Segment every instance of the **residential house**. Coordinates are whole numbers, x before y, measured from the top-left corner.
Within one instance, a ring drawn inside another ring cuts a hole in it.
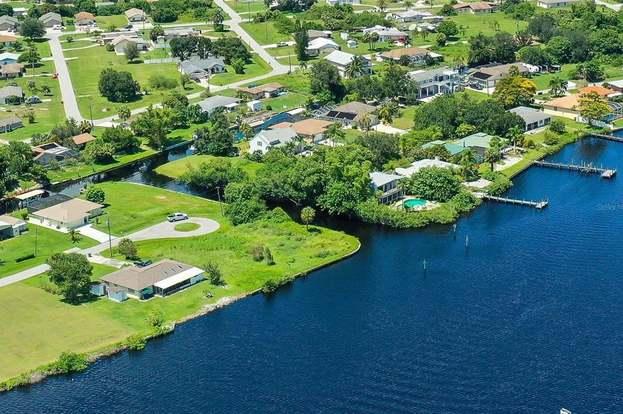
[[[95,25],[95,16],[91,13],[83,11],[80,12],[74,15],[74,19],[76,27],[77,26],[91,26]]]
[[[149,43],[143,39],[138,37],[118,36],[113,39],[110,43],[114,48],[115,53],[118,55],[124,55],[127,48],[130,44],[134,44],[139,51],[147,51],[149,48]]]
[[[27,15],[29,8],[23,7],[14,7],[13,10],[13,16],[17,18],[18,17],[23,17]],[[2,29],[0,29],[0,30],[4,30]]]
[[[566,7],[570,6],[573,4],[578,2],[578,0],[538,0],[537,2],[537,6],[542,8],[549,9],[555,8]]]
[[[4,53],[0,53],[0,65],[12,64],[17,63],[19,56],[19,54],[8,52],[2,52]]]
[[[19,77],[23,76],[26,70],[24,64],[18,63],[9,63],[11,64],[0,65],[0,79],[10,79]]]
[[[238,93],[243,96],[246,96],[248,99],[257,100],[265,98],[269,98],[278,96],[283,93],[286,92],[286,88],[280,83],[274,82],[252,87],[242,87],[238,88]]]
[[[47,166],[53,163],[62,163],[70,159],[75,158],[79,155],[77,152],[53,142],[33,147],[34,161],[42,165]]]
[[[580,112],[578,108],[579,106],[579,102],[580,94],[572,94],[552,99],[542,104],[545,113],[547,114],[569,118],[575,120],[579,116]]]
[[[177,261],[165,259],[145,267],[129,266],[103,276],[100,280],[109,299],[119,302],[125,301],[128,297],[143,300],[156,296],[164,297],[196,284],[205,279],[205,273],[202,269]]]
[[[127,9],[124,13],[126,17],[130,23],[138,22],[142,22],[146,20],[146,14],[143,10],[136,8]]]
[[[361,4],[361,0],[326,0],[326,3],[333,6],[338,5],[354,5]]]
[[[528,76],[531,72],[529,67],[523,63],[517,62],[518,63],[502,64],[503,65],[495,64],[491,64],[482,66],[474,70],[469,76],[469,81],[475,86],[481,88],[491,88],[495,86],[499,80],[509,75],[511,67],[516,67],[521,75]]]
[[[437,146],[443,146],[448,152],[452,156],[458,155],[463,152],[466,148],[458,144],[441,140],[435,140],[422,145],[422,149],[429,149],[433,148]]]
[[[231,97],[216,95],[207,98],[197,103],[201,109],[204,113],[210,114],[216,110],[221,108],[226,111],[232,110],[238,106],[240,102],[240,99]]]
[[[19,24],[19,23],[18,19],[12,16],[4,15],[0,17],[0,31],[14,32],[18,30]]]
[[[84,149],[89,142],[93,142],[97,139],[89,133],[84,133],[71,137],[72,141],[76,147],[80,149]]]
[[[384,52],[380,55],[382,59],[398,62],[404,56],[408,57],[411,64],[426,64],[433,61],[442,60],[443,56],[427,49],[416,47],[408,47],[406,48],[402,48],[391,50]]]
[[[423,21],[428,18],[429,19],[433,17],[440,17],[442,21],[444,16],[436,16],[429,12],[417,10],[408,10],[404,11],[394,11],[386,14],[386,19],[393,20],[397,21],[401,23],[418,22]]]
[[[17,37],[10,35],[0,35],[0,46],[5,47],[11,47],[18,41]]]
[[[62,18],[60,14],[53,12],[49,12],[39,17],[39,21],[41,21],[46,28],[50,28],[54,26],[59,26],[63,24]]]
[[[444,94],[453,93],[460,84],[460,76],[457,70],[446,67],[442,67],[437,69],[412,71],[407,74],[416,84],[418,89],[417,94],[418,99],[422,99],[440,94]]]
[[[165,28],[164,33],[164,41],[169,41],[175,38],[182,38],[186,37],[199,36],[201,35],[201,31],[196,29],[193,27],[176,27],[174,28]]]
[[[103,205],[85,200],[75,198],[64,202],[30,213],[30,220],[35,223],[61,231],[66,232],[88,224],[91,219],[103,213]]]
[[[524,123],[524,131],[526,132],[530,131],[547,126],[551,121],[551,115],[547,114],[542,111],[533,108],[522,106],[520,106],[509,110],[509,112],[513,113],[521,117]]]
[[[0,215],[0,240],[16,237],[27,230],[27,226],[25,221],[8,215]]]
[[[349,65],[353,59],[355,55],[341,51],[337,50],[328,54],[325,59],[328,63],[337,68],[339,73],[341,77],[346,77],[347,69]],[[371,65],[370,60],[362,56],[361,56],[363,63],[362,71],[361,69],[362,74],[367,74],[371,72]]]
[[[605,99],[611,98],[621,94],[617,91],[604,86],[596,85],[592,85],[579,89],[578,94],[581,95],[594,93]]]
[[[300,145],[296,145],[298,136],[295,130],[289,127],[281,128],[263,130],[256,134],[250,142],[250,148],[249,152],[252,154],[258,152],[265,154],[271,149],[281,147],[290,144],[294,144],[298,153],[302,149]]]
[[[372,172],[369,174],[372,187],[378,195],[378,201],[384,204],[388,204],[399,199],[405,194],[398,182],[406,177],[394,174],[389,174],[382,172]]]
[[[46,190],[40,189],[37,189],[29,191],[16,195],[13,197],[17,203],[17,208],[22,209],[27,208],[33,203],[43,198],[48,198],[49,194]]]
[[[395,170],[396,174],[406,177],[410,177],[424,168],[429,168],[433,167],[437,168],[452,169],[459,168],[459,166],[455,164],[449,163],[436,158],[434,159],[424,159],[412,162],[410,166],[405,168],[396,168]]]
[[[470,3],[459,3],[454,5],[453,8],[457,13],[469,13],[476,14],[493,13],[497,8],[497,4],[488,2],[472,2]]]
[[[376,33],[379,37],[379,41],[384,42],[393,42],[398,41],[403,43],[407,41],[409,37],[407,33],[401,31],[393,27],[386,27],[378,25],[370,28],[363,29],[363,34]]]
[[[9,132],[19,128],[23,127],[23,123],[21,119],[15,115],[11,115],[0,119],[0,133]]]
[[[179,70],[183,73],[189,75],[192,80],[197,81],[204,79],[208,79],[212,74],[226,72],[226,67],[222,57],[210,56],[204,59],[200,59],[199,57],[193,56],[191,59],[183,61],[179,64]]]
[[[99,37],[99,42],[105,45],[112,43],[113,40],[119,37],[123,37],[133,39],[142,39],[136,31],[116,31],[112,32],[102,33]]]
[[[306,49],[305,48],[306,55],[311,57],[329,53],[336,50],[340,50],[340,46],[336,42],[329,38],[319,37],[309,42]]]
[[[338,106],[331,110],[326,114],[326,118],[328,118],[342,123],[348,125],[352,125],[359,126],[362,120],[367,118],[370,126],[378,124],[378,117],[375,115],[376,107],[360,102],[354,101]]]
[[[280,83],[274,82],[252,87],[242,87],[238,88],[238,94],[246,97],[251,100],[257,100],[261,99],[274,97],[278,96],[286,91],[286,88]]]
[[[333,36],[331,31],[325,31],[312,29],[308,29],[307,32],[309,41],[312,41],[318,38],[325,38],[329,39]]]
[[[24,102],[23,101],[25,95],[22,88],[18,86],[6,86],[1,88],[0,89],[0,104],[6,104],[11,103],[11,104]]]
[[[613,81],[607,81],[603,83],[603,86],[607,88],[616,92],[623,93],[623,80],[617,80]]]
[[[326,120],[311,118],[306,119],[295,122],[283,122],[272,126],[272,129],[287,128],[293,129],[299,137],[311,143],[317,143],[324,140],[324,134],[331,124],[333,123]]]
[[[464,148],[471,149],[477,162],[481,162],[484,160],[486,151],[490,148],[491,141],[494,137],[485,133],[479,132],[455,141],[454,143]]]

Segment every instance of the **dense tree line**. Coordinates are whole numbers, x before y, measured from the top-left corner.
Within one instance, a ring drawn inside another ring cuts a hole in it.
[[[10,142],[9,144],[0,146],[0,197],[6,196],[6,194],[19,188],[21,183],[25,181],[33,181],[45,184],[48,180],[44,169],[38,164],[33,161],[32,151],[29,145],[21,142]]]

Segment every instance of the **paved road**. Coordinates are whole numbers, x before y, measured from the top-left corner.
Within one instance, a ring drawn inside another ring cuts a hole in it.
[[[0,279],[0,287],[8,286],[8,285],[22,281],[46,272],[51,268],[46,264],[42,264],[37,266],[27,269],[23,271]]]
[[[59,85],[63,102],[66,118],[72,118],[79,122],[84,119],[80,113],[69,72],[65,59],[59,37],[62,33],[49,33],[45,36],[49,39],[50,48],[58,76]]]
[[[219,223],[213,220],[204,218],[193,217],[185,221],[173,223],[165,222],[157,224],[124,237],[134,241],[150,240],[157,239],[182,238],[203,235],[216,231],[220,227]],[[98,254],[109,248],[109,243],[106,241],[96,246],[82,250],[82,254]],[[200,225],[196,230],[185,232],[176,231],[175,226],[181,223],[194,223]],[[116,247],[122,238],[120,237],[112,240],[112,247]]]
[[[595,0],[595,4],[599,5],[604,6],[618,12],[619,11],[620,11],[623,6],[623,4],[616,4],[608,3],[604,1],[600,0]]]

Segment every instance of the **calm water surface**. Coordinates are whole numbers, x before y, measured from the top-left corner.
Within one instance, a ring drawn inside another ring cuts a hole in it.
[[[549,198],[550,206],[544,211],[488,203],[459,223],[455,234],[451,228],[396,232],[354,224],[348,230],[362,237],[363,249],[354,257],[300,280],[271,297],[255,296],[178,327],[173,335],[149,343],[144,352],[126,353],[100,361],[82,375],[53,378],[32,387],[0,395],[1,413],[347,413],[557,413],[563,406],[577,413],[623,413],[623,268],[623,176],[613,180],[533,167],[518,178],[509,195],[532,199]],[[623,171],[623,144],[589,140],[566,148],[552,159],[563,161],[590,161]]]

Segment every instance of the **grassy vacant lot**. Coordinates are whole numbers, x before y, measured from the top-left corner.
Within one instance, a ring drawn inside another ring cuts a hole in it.
[[[527,25],[526,21],[516,20],[501,12],[482,14],[476,15],[468,13],[460,14],[456,16],[450,16],[449,19],[455,22],[460,29],[459,34],[464,40],[468,40],[472,36],[482,33],[486,35],[491,35],[498,31],[504,31],[512,34],[519,30],[524,29]],[[432,43],[435,38],[430,38]]]
[[[0,139],[12,141],[29,138],[36,133],[47,133],[56,125],[64,121],[65,117],[58,81],[46,76],[40,76],[36,77],[25,77],[19,78],[9,81],[0,81],[0,87],[4,86],[9,82],[14,82],[22,87],[27,96],[38,95],[44,102],[28,106],[24,104],[16,106],[14,105],[0,105],[0,117],[8,116],[12,113],[16,115],[22,119],[24,127],[7,133],[0,134]],[[26,115],[31,109],[34,113],[35,119],[33,123],[28,122]],[[44,86],[48,86],[51,92],[51,96],[44,96],[40,89]],[[34,81],[36,86],[34,90],[28,88],[29,81]]]
[[[357,248],[357,239],[339,232],[323,229],[312,232],[293,222],[265,221],[234,227],[219,214],[220,209],[216,202],[146,186],[140,186],[128,183],[106,183],[101,186],[106,192],[112,215],[122,228],[134,227],[134,222],[138,216],[143,224],[161,221],[160,212],[176,209],[213,218],[222,224],[217,232],[205,236],[183,239],[137,243],[139,255],[157,260],[166,257],[177,259],[200,267],[214,261],[220,268],[228,286],[216,287],[204,282],[165,299],[157,298],[144,302],[129,300],[121,304],[102,299],[76,306],[65,304],[56,296],[38,287],[43,281],[32,280],[0,289],[0,321],[5,333],[0,340],[0,379],[5,379],[54,360],[63,351],[87,352],[113,345],[133,333],[142,333],[148,330],[146,318],[152,310],[159,309],[168,321],[176,320],[198,311],[204,306],[227,296],[235,296],[258,289],[269,279],[277,280],[336,260]],[[274,266],[252,260],[250,249],[259,245],[269,247],[275,259]],[[210,292],[214,297],[208,299],[206,292]]]
[[[98,27],[103,31],[108,31],[109,27],[115,26],[113,27],[118,28],[128,25],[128,21],[125,15],[112,15],[110,16],[96,16],[96,22]],[[140,28],[140,24],[138,24]]]
[[[402,109],[398,118],[395,118],[391,125],[394,127],[407,130],[413,127],[414,125],[413,119],[416,107],[414,106],[409,106],[409,107]]]
[[[260,12],[266,10],[266,7],[263,1],[251,0],[226,0],[227,4],[238,13],[255,13]]]
[[[237,157],[231,157],[227,158],[208,155],[194,155],[167,163],[156,168],[155,171],[160,174],[171,178],[178,179],[191,168],[196,168],[207,161],[219,158],[228,159],[235,166],[239,167],[251,177],[255,176],[256,172],[260,168],[262,164],[245,159],[247,158]]]
[[[251,63],[245,65],[245,70],[243,74],[236,74],[233,68],[229,65],[227,65],[227,72],[225,73],[215,75],[210,78],[210,84],[219,85],[225,85],[231,83],[253,78],[270,72],[271,68],[266,62],[257,55],[253,55]]]
[[[266,21],[268,22],[254,23],[249,22],[241,24],[241,27],[261,45],[273,44],[279,42],[292,40],[292,37],[288,34],[279,33],[276,29],[272,21]]]
[[[80,110],[84,117],[89,118],[91,105],[94,119],[110,116],[116,113],[116,109],[123,104],[110,102],[100,95],[98,88],[99,77],[102,70],[109,67],[119,71],[129,71],[143,88],[150,90],[150,94],[144,96],[139,100],[126,104],[132,109],[146,106],[160,102],[164,96],[174,90],[163,91],[152,90],[148,83],[151,76],[161,75],[178,81],[180,76],[175,63],[151,64],[128,64],[124,56],[119,56],[112,52],[107,52],[103,46],[65,52],[66,58],[76,58],[67,62],[72,80],[75,89]],[[183,91],[180,85],[175,90],[186,94],[200,90],[199,86],[193,84]]]
[[[76,245],[72,243],[69,235],[39,226],[29,224],[29,231],[21,236],[5,240],[0,242],[0,278],[10,275],[35,266],[45,263],[48,257],[55,253],[61,252],[76,247],[84,248],[98,244],[93,240],[84,236]],[[35,253],[35,243],[36,245],[36,257],[26,260],[17,263],[15,259]]]
[[[575,64],[567,64],[562,66],[561,71],[554,73],[550,73],[534,76],[532,80],[534,81],[537,87],[537,90],[549,89],[549,83],[552,78],[557,77],[576,83],[579,88],[587,85],[585,80],[572,80],[571,75],[577,65]],[[612,80],[623,78],[623,68],[611,65],[603,65],[602,67],[605,73],[605,79]]]

